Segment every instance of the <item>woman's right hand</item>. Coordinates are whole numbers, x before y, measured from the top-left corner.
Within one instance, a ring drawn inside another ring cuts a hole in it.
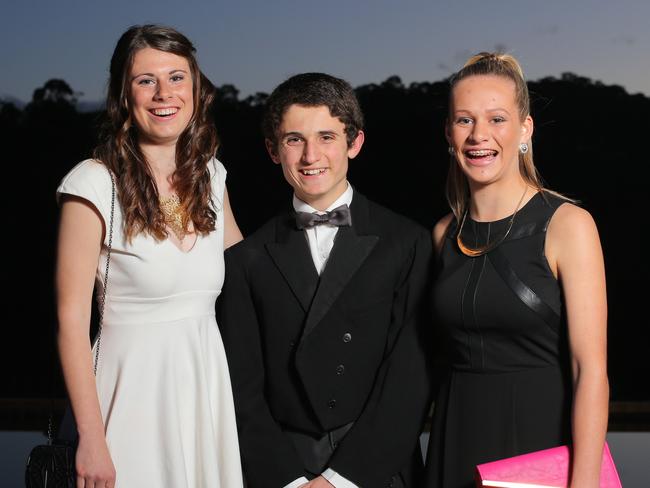
[[[115,486],[116,472],[105,439],[101,438],[97,439],[87,439],[80,437],[76,453],[77,488],[112,488]]]

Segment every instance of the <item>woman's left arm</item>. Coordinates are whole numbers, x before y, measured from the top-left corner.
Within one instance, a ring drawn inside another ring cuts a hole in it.
[[[224,214],[224,250],[242,240],[243,236],[238,226],[231,208],[228,195],[227,189],[224,189],[223,216]]]
[[[574,460],[570,488],[598,488],[603,446],[607,429],[609,391],[606,360],[607,350],[607,310],[604,262],[598,233],[594,220],[588,212],[572,204],[564,204],[557,210],[550,223],[547,235],[546,250],[548,260],[562,286],[566,310],[574,390],[572,415],[573,452]]]

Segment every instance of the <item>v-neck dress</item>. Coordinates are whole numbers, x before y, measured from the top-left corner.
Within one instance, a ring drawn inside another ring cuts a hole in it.
[[[235,416],[229,373],[222,341],[215,317],[215,300],[220,293],[224,277],[223,245],[224,239],[224,219],[222,209],[226,170],[215,158],[209,163],[213,204],[217,214],[216,229],[205,236],[199,236],[191,251],[183,252],[169,240],[157,241],[149,235],[138,235],[129,242],[123,233],[123,215],[117,197],[115,203],[112,248],[96,383],[108,446],[116,469],[116,487],[152,486],[182,488],[209,487],[233,488],[243,486]],[[96,273],[97,293],[101,296],[106,260],[111,202],[111,180],[106,168],[95,160],[86,160],[74,167],[62,181],[56,193],[78,196],[92,204],[104,220],[107,234],[102,247]]]
[[[546,230],[555,211],[565,200],[548,193],[539,192],[517,213],[508,237],[490,252],[478,257],[468,257],[460,252],[456,242],[457,224],[452,223],[442,247],[433,301],[435,313],[448,341],[447,350],[450,357],[450,371],[437,397],[427,462],[427,488],[470,488],[474,486],[474,468],[478,464],[567,443],[570,438],[571,386],[567,337],[560,286],[549,266],[544,253]],[[462,241],[471,247],[478,247],[505,235],[510,218],[489,222],[478,222],[468,218],[462,231]]]

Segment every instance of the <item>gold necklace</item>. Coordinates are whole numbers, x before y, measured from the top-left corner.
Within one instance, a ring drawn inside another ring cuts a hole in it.
[[[509,234],[513,225],[516,216],[519,210],[528,189],[527,185],[520,199],[511,218],[510,219],[506,230],[504,234],[501,238],[496,240],[491,243],[487,243],[485,246],[474,249],[467,246],[462,242],[461,235],[469,209],[469,203],[463,215],[460,227],[457,234],[456,241],[461,252],[467,256],[472,257],[477,257],[487,253],[502,243]]]
[[[159,197],[159,207],[163,215],[165,224],[170,228],[179,241],[182,241],[185,236],[189,233],[187,230],[187,215],[184,208],[181,204],[180,200],[177,194],[173,194],[167,197]]]

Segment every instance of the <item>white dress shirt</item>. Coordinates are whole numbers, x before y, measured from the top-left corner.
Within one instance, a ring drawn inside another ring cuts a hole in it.
[[[327,224],[320,224],[304,230],[314,264],[319,276],[326,264],[334,244],[334,240],[338,231],[338,226]],[[330,468],[327,468],[321,475],[331,484],[336,488],[360,488]],[[353,190],[349,182],[344,193],[325,210],[330,211],[344,204],[350,205],[353,197]],[[293,202],[293,206],[296,211],[320,214],[324,214],[326,212],[316,210],[308,204],[297,198],[294,193]],[[300,477],[283,488],[297,488],[309,481],[304,477]]]
[[[338,226],[327,224],[320,224],[304,230],[305,234],[316,270],[320,275],[329,257],[330,252],[333,247],[335,237],[338,231]],[[326,212],[345,204],[350,206],[353,196],[352,186],[348,184],[346,189],[341,196],[334,201],[326,210]],[[319,214],[324,214],[325,211],[319,211],[301,200],[294,195],[293,200],[294,211]]]

